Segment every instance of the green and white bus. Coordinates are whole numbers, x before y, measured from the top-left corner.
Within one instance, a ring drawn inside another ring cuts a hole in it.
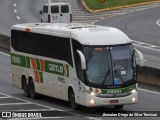
[[[87,107],[106,106],[111,105],[119,109],[123,107],[123,105],[137,103],[137,84],[136,61],[135,52],[138,53],[140,66],[143,66],[144,62],[142,53],[136,49],[134,49],[130,39],[122,32],[116,28],[85,24],[75,23],[30,23],[26,24],[13,25],[11,32],[11,68],[13,85],[23,89],[25,94],[27,97],[36,98],[37,94],[40,94],[68,101],[73,109],[76,109],[78,105],[87,106]]]

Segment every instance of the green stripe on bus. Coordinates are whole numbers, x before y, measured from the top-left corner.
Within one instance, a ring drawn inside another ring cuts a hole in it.
[[[40,60],[38,59],[36,59],[36,70],[40,70]]]
[[[61,63],[54,62],[48,61],[44,61],[45,63],[45,72],[51,73],[63,76],[65,76],[69,77],[69,66]],[[19,55],[13,54],[11,54],[11,64],[23,67],[30,68],[31,68],[30,57],[26,56]],[[36,59],[36,70],[41,71],[40,68],[40,59]]]
[[[43,72],[39,72],[40,78],[40,83],[43,83]]]
[[[29,68],[30,68],[30,58],[26,56],[26,67]]]
[[[121,93],[125,93],[129,92],[134,89],[136,89],[136,85],[132,85],[134,86],[130,86],[125,88],[111,89],[98,89],[101,90],[101,94],[110,94]],[[90,91],[91,90],[93,91],[93,87],[92,89],[90,87]]]

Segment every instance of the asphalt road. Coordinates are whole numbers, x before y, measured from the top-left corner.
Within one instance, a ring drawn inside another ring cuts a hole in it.
[[[145,66],[153,67],[156,68],[160,69],[160,31],[160,27],[157,23],[156,25],[157,22],[160,18],[160,7],[156,7],[158,8],[154,8],[137,12],[130,13],[123,15],[113,17],[101,20],[101,21],[96,22],[96,24],[108,26],[112,26],[118,28],[128,35],[132,40],[135,40],[139,42],[132,42],[134,43],[136,48],[140,50],[144,55],[145,61]]]
[[[118,119],[128,119],[123,117],[117,118],[112,117],[108,118],[100,117],[100,116],[108,111],[115,110],[111,107],[97,108],[88,112],[85,107],[79,111],[72,111],[69,106],[66,102],[51,98],[43,96],[37,100],[34,100],[27,98],[23,95],[23,91],[11,85],[10,70],[10,60],[9,56],[3,55],[0,52],[0,111],[19,110],[32,110],[45,111],[58,112],[58,116],[54,117],[54,119],[65,119],[72,120],[77,119],[81,120],[82,119],[86,120],[91,119],[96,119],[95,116],[98,116],[98,119],[109,119],[113,120]],[[133,41],[134,45],[144,53],[146,62],[144,64],[154,66],[160,68],[160,57],[159,48],[160,44],[159,40],[160,36],[159,34],[160,28],[156,23],[158,21],[160,14],[160,7],[151,9],[137,12],[133,12],[119,16],[105,19],[95,24],[114,26],[120,29],[125,32],[128,36],[134,40],[143,42],[142,43]],[[11,34],[10,33],[10,29],[13,24],[28,22],[36,22],[40,20],[40,16],[37,14],[46,0],[0,0],[0,33],[7,35]],[[160,104],[159,106],[160,96],[159,89],[143,86],[139,86],[148,90],[141,89],[139,91],[139,99],[138,104],[125,106],[121,112],[126,111],[156,111],[158,114],[160,111]],[[153,120],[160,120],[156,117],[148,118],[144,117],[142,118],[128,118],[130,119]],[[51,117],[45,119],[53,119],[53,117],[52,115]],[[58,111],[65,110],[65,113]],[[150,92],[155,90],[159,92]]]

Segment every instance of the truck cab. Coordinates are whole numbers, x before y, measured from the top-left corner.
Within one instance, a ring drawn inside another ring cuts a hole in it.
[[[40,10],[39,14],[41,14],[41,22],[48,23],[68,23],[72,22],[72,19],[71,8],[70,4],[66,3],[46,3],[43,5],[43,9],[41,10]]]

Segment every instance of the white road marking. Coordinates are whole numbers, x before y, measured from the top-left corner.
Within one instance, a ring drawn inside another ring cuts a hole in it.
[[[134,46],[141,47],[147,49],[153,50],[156,51],[160,51],[160,49],[152,48],[148,46],[139,45],[137,44],[133,44]]]
[[[13,6],[16,7],[16,5],[18,4],[14,3]]]
[[[7,96],[9,96],[15,99],[23,101],[29,104],[35,104],[35,105],[44,107],[52,110],[56,110],[63,111],[63,110],[51,107],[44,105],[33,102],[22,99],[12,96],[2,93],[0,93],[1,94]]]
[[[160,18],[156,23],[159,27],[160,25]]]
[[[17,11],[18,10],[14,9],[14,12],[17,13]]]
[[[7,56],[11,56],[10,55],[0,51],[0,54]]]
[[[0,104],[0,106],[13,105],[21,105],[30,104],[32,103],[5,103],[3,104],[4,103]]]
[[[87,119],[92,120],[102,120],[102,119],[91,117],[86,117]]]
[[[1,95],[5,96],[10,97],[9,95],[2,93],[0,93],[0,95]]]
[[[138,60],[139,60],[139,58],[135,58]],[[143,61],[147,61],[149,60],[145,60]]]
[[[145,92],[147,92],[152,93],[160,95],[160,92],[152,91],[140,88],[137,89]]]
[[[16,16],[18,20],[22,19],[18,16]]]
[[[7,97],[9,96],[5,97],[0,97],[0,99],[10,98],[12,97]]]
[[[149,49],[157,51],[160,51],[160,46],[158,46],[151,44],[138,41],[134,40],[131,40],[134,46],[143,47],[141,48]]]

